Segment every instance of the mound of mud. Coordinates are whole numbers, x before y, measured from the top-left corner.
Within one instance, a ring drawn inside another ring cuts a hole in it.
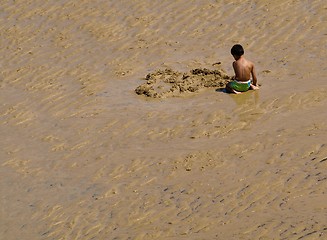
[[[144,95],[148,97],[157,98],[162,98],[180,96],[184,93],[191,92],[196,92],[202,89],[207,88],[211,88],[216,87],[223,88],[232,79],[222,70],[211,70],[204,68],[190,70],[190,73],[183,73],[176,71],[171,70],[173,69],[158,70],[152,73],[150,73],[145,77],[146,82],[135,89],[135,92],[140,95]]]

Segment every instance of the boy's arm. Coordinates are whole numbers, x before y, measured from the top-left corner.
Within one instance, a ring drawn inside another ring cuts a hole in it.
[[[232,64],[233,70],[234,70],[234,74],[233,79],[236,79],[236,68],[235,63],[236,65],[235,60]]]
[[[232,80],[237,80],[237,70],[236,61],[234,61],[232,65],[233,67],[234,73],[234,77],[233,75]]]
[[[258,86],[257,82],[257,78],[254,63],[252,66],[252,71],[251,72],[253,81],[253,85],[256,86]]]

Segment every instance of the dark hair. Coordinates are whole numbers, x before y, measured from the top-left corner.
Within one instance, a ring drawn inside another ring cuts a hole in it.
[[[244,54],[244,50],[242,46],[239,44],[234,45],[231,49],[231,54],[237,56],[242,56]]]

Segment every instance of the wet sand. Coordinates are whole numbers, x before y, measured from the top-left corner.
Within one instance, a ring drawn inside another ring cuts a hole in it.
[[[1,149],[0,154],[1,198],[0,239],[280,239],[325,239],[327,234],[327,124],[326,115],[327,97],[326,36],[326,1],[211,1],[207,0],[187,1],[73,1],[1,1],[0,26],[1,39],[0,114]],[[245,56],[256,64],[261,89],[238,95],[230,95],[211,87],[169,98],[153,98],[137,95],[135,90],[148,74],[157,70],[172,69],[178,73],[200,68],[212,69],[213,64],[219,62],[228,75],[232,75],[230,48],[234,43],[241,43],[245,49]]]

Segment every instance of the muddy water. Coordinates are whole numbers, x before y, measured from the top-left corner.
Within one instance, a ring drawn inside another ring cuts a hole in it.
[[[327,145],[326,101],[327,95],[325,58],[326,52],[326,4],[322,1],[186,1],[81,1],[1,1],[1,28],[0,130],[2,138],[0,155],[1,193],[1,212],[0,237],[5,239],[324,239],[326,235],[326,191]],[[234,43],[242,43],[246,56],[256,64],[261,90],[236,96],[229,95],[211,88],[173,98],[153,99],[136,95],[134,91],[149,72],[167,68],[183,72],[196,68],[212,68],[213,63],[220,62],[228,74],[232,75],[230,48]]]

